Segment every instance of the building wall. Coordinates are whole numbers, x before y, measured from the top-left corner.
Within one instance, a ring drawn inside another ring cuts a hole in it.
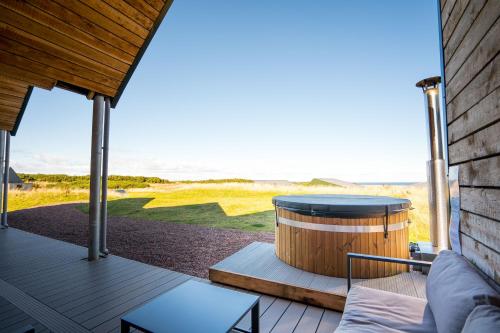
[[[500,87],[500,63],[500,0],[441,0],[442,42],[443,40],[448,132],[448,150],[450,166],[458,165],[461,202],[461,239],[463,254],[491,278],[500,283]]]

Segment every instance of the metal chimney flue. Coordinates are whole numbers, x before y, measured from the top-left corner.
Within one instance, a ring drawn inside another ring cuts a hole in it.
[[[430,224],[430,234],[432,245],[438,251],[449,248],[448,187],[446,169],[446,165],[443,152],[443,141],[442,120],[439,102],[439,85],[441,81],[440,76],[425,79],[418,82],[416,86],[423,89],[426,113],[429,153],[430,159],[427,163],[428,195],[429,202]]]

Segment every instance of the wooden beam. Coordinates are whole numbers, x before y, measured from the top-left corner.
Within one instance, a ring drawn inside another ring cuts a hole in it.
[[[8,131],[12,131],[14,126],[14,125],[2,122],[1,120],[0,122],[0,129]]]
[[[346,296],[337,295],[323,291],[319,291],[296,286],[288,285],[273,281],[237,273],[224,271],[211,268],[209,270],[209,279],[213,282],[224,284],[244,289],[263,293],[274,296],[281,297],[322,307],[324,307],[338,311],[343,311],[345,304]]]
[[[0,114],[0,122],[5,125],[9,127],[12,127],[15,123],[16,116],[12,115],[12,116],[5,115],[1,115],[1,112]]]
[[[56,85],[56,80],[46,78],[36,74],[28,70],[23,69],[0,62],[0,72],[5,75],[22,78],[23,80],[31,85],[39,87],[45,89],[50,90]]]
[[[13,127],[15,123],[17,115],[6,115],[2,114],[2,111],[0,111],[0,122],[6,125],[6,126]]]

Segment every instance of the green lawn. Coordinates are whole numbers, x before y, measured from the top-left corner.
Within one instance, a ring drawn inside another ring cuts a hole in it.
[[[148,190],[130,190],[127,194],[120,196],[112,195],[109,204],[109,215],[114,216],[124,216],[140,219],[228,228],[250,231],[274,231],[274,208],[271,201],[273,196],[287,194],[312,193],[347,193],[385,195],[409,198],[413,203],[415,209],[410,212],[412,223],[410,227],[410,240],[428,240],[428,221],[427,194],[425,187],[414,186],[410,187],[403,187],[399,186],[389,187],[378,186],[346,189],[341,187],[323,186],[277,186],[257,184],[233,184],[202,184],[160,185]],[[12,210],[50,204],[88,200],[87,192],[81,191],[72,191],[39,190],[31,192],[18,192],[12,197],[10,208]],[[83,203],[79,206],[82,211],[87,212],[88,204]]]
[[[68,190],[66,191],[58,189],[37,189],[30,191],[16,191],[14,190],[9,192],[9,211],[14,211],[23,209],[58,204],[63,203],[83,201],[88,200],[88,191],[78,190]]]

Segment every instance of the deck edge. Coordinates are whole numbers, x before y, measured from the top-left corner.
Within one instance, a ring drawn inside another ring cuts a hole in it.
[[[310,288],[306,288],[265,279],[238,273],[231,272],[211,267],[209,269],[209,280],[213,282],[240,288],[292,300],[337,311],[343,312],[346,300],[346,296],[321,291]]]

